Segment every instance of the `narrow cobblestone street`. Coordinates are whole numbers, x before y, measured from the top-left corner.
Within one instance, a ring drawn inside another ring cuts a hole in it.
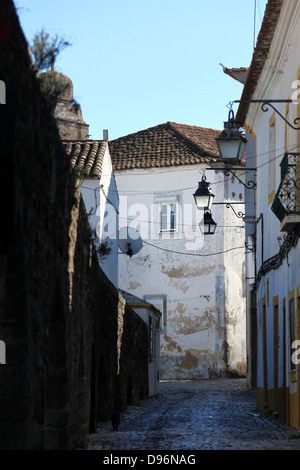
[[[97,432],[91,435],[87,446],[89,450],[184,450],[300,450],[300,432],[265,419],[256,411],[255,391],[247,389],[245,379],[223,379],[221,380],[186,381],[164,381],[160,383],[161,391],[158,397],[154,397],[130,407],[122,414],[118,431],[114,433],[110,422],[99,423]]]

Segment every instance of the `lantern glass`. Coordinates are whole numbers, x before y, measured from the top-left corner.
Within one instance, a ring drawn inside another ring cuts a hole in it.
[[[229,160],[235,160],[240,162],[243,156],[245,148],[246,143],[244,138],[241,135],[241,138],[239,139],[218,138],[217,141],[218,146],[221,158],[221,159],[226,161]]]
[[[228,121],[224,123],[224,129],[216,140],[221,158],[221,160],[226,161],[231,161],[240,162],[243,156],[245,148],[247,141],[239,130],[240,124],[234,119],[234,115],[232,110],[229,111]]]
[[[204,214],[204,218],[202,222],[199,225],[201,230],[204,234],[205,235],[213,235],[215,232],[217,224],[213,219],[210,211],[206,211]]]
[[[210,184],[206,181],[205,177],[202,177],[202,181],[198,183],[199,185],[196,191],[193,196],[198,209],[210,209],[212,205],[213,201],[213,199],[215,196],[212,192],[208,186]]]

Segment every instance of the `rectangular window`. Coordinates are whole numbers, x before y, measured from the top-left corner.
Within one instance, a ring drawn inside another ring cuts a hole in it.
[[[178,216],[179,212],[178,201],[179,197],[176,195],[166,195],[164,196],[159,196],[155,197],[154,201],[157,205],[158,225],[158,230],[160,233],[165,232],[178,232],[178,221],[179,217]]]
[[[295,302],[294,297],[290,297],[289,302],[289,310],[290,330],[290,358],[292,359],[292,355],[294,351],[293,344],[296,338],[296,334],[295,313]],[[296,369],[296,365],[294,364],[292,360],[290,361],[290,366],[292,371]]]
[[[149,316],[149,362],[153,362],[153,361],[155,357],[155,350],[154,343],[155,337],[153,320],[151,316]]]
[[[160,231],[163,232],[167,231],[170,232],[175,232],[177,228],[177,204],[175,203],[162,203],[158,206],[160,206]]]
[[[274,382],[274,413],[278,413],[278,403],[279,399],[278,392],[279,370],[279,299],[278,295],[273,298],[273,360]]]
[[[151,304],[161,312],[160,330],[162,331],[165,330],[166,326],[166,312],[167,296],[165,295],[144,295],[144,300]]]
[[[289,150],[289,129],[290,129],[286,121],[285,123],[285,152],[288,152]],[[285,112],[285,118],[288,123],[290,118],[289,107],[289,103],[286,103]]]
[[[297,130],[297,150],[298,154],[296,158],[296,181],[299,181],[300,177],[300,154],[299,156],[300,150],[300,130]],[[296,187],[296,210],[299,211],[300,209],[300,189],[298,184]],[[300,94],[300,65],[297,71],[297,98],[299,101]],[[298,117],[300,114],[300,103],[298,100],[297,106],[297,110],[296,112]]]
[[[267,367],[268,363],[267,358],[267,320],[266,301],[266,297],[264,296],[262,300],[262,333],[263,361],[263,373],[264,395],[264,403],[268,404],[268,372]]]
[[[275,111],[269,121],[269,152],[268,175],[268,204],[269,204],[273,201],[275,194],[275,160],[276,162],[275,153],[275,144],[276,140],[275,131]]]
[[[149,342],[149,362],[154,362],[155,360],[156,353],[160,354],[159,353],[158,349],[156,352],[157,345],[156,344],[156,338],[158,333],[159,335],[159,325],[158,321],[154,318],[150,316],[149,317],[149,336],[148,334]]]

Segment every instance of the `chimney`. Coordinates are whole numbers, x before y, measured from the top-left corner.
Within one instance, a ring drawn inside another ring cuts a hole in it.
[[[108,140],[108,131],[109,130],[105,129],[103,131],[103,140],[109,141]]]

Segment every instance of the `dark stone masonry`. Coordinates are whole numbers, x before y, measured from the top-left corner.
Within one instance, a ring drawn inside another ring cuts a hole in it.
[[[56,124],[40,91],[39,84],[28,53],[28,46],[21,30],[12,0],[0,0],[0,79],[6,84],[6,105],[0,106],[2,197],[4,229],[1,230],[0,257],[0,340],[6,344],[6,364],[0,364],[0,449],[70,449],[84,447],[90,432],[94,432],[98,421],[109,418],[117,403],[121,410],[136,400],[146,398],[148,393],[147,328],[141,319],[128,307],[101,270],[92,244],[88,220],[75,177],[69,169],[69,163],[60,140]]]

